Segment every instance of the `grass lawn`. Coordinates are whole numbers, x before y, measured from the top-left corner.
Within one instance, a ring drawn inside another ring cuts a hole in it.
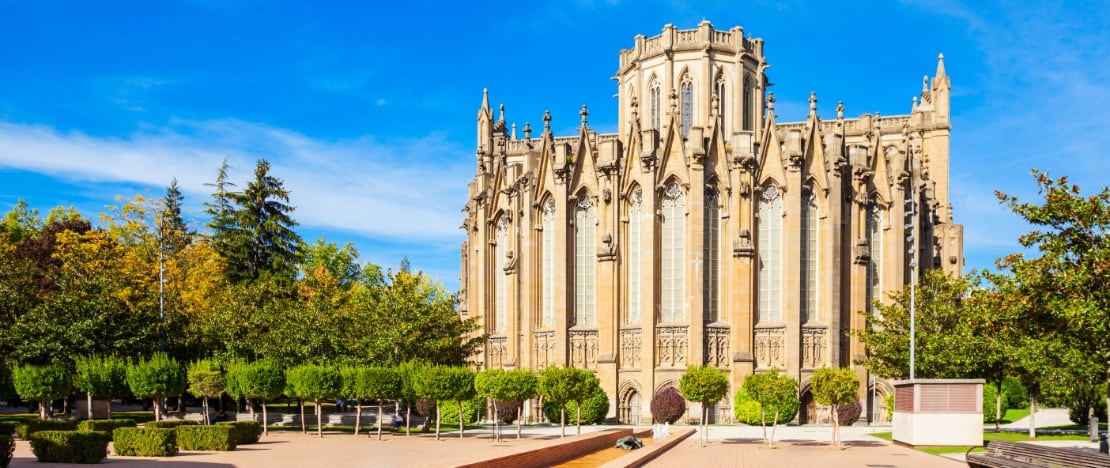
[[[1061,434],[1041,434],[1035,439],[1029,438],[1026,432],[1017,433],[1015,432],[986,432],[983,434],[984,442],[998,440],[1016,442],[1023,442],[1037,440],[1066,440],[1085,441],[1089,439],[1085,434],[1081,435]],[[919,446],[914,449],[928,453],[934,454],[957,453],[965,453],[971,447],[965,446],[958,446],[954,447],[944,446]],[[892,432],[878,432],[870,435],[889,441],[892,440]]]
[[[1001,422],[1004,424],[1010,423],[1021,419],[1028,416],[1030,412],[1029,408],[1019,409],[1012,409],[1007,410],[1004,415]]]

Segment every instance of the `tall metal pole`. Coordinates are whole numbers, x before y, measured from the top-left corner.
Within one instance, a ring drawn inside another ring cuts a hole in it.
[[[165,352],[166,342],[165,317],[164,310],[165,295],[164,294],[164,224],[163,213],[159,219],[159,308],[159,312],[161,325],[160,330],[160,351]]]

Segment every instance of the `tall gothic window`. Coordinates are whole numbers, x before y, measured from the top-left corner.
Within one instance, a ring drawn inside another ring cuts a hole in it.
[[[727,120],[727,109],[726,105],[727,101],[726,83],[723,74],[719,74],[715,84],[715,90],[718,107],[718,114],[720,117],[721,126],[723,131],[728,132]]]
[[[867,308],[869,312],[873,310],[873,301],[881,299],[881,282],[882,246],[882,216],[881,207],[877,204],[872,202],[867,205],[866,221],[867,239],[870,259],[867,270]]]
[[[653,79],[650,89],[650,104],[651,128],[658,131],[661,127],[660,123],[661,119],[661,85],[658,79]]]
[[[678,184],[672,183],[665,192],[662,203],[661,250],[661,297],[660,320],[664,322],[677,322],[685,319],[684,301],[685,219],[685,196]]]
[[[542,218],[542,240],[541,244],[542,254],[542,311],[541,326],[548,327],[553,326],[555,313],[555,203],[549,199],[543,207]]]
[[[692,125],[693,111],[693,79],[688,75],[684,75],[681,84],[681,134],[685,139]]]
[[[507,296],[507,280],[504,268],[506,258],[508,239],[508,227],[509,223],[508,218],[503,216],[499,220],[496,232],[496,241],[493,273],[495,277],[495,303],[494,332],[501,334],[506,331],[507,313],[508,309]]]
[[[759,301],[758,320],[763,321],[782,321],[782,225],[783,207],[781,193],[776,186],[769,186],[762,190],[758,211],[759,236],[758,241],[759,269]]]
[[[595,296],[596,244],[596,210],[591,198],[583,192],[579,197],[575,217],[575,236],[574,240],[575,256],[575,325],[581,325],[585,326],[596,325]]]
[[[800,280],[800,294],[801,316],[802,323],[819,320],[817,304],[817,278],[818,270],[817,266],[818,250],[818,208],[814,191],[810,186],[803,189],[801,213]]]
[[[630,197],[628,239],[628,323],[635,324],[640,322],[642,307],[642,218],[642,192],[638,189]]]
[[[742,109],[742,130],[748,131],[753,130],[753,107],[755,104],[755,100],[753,94],[753,88],[752,77],[749,75],[745,75],[743,84]]]
[[[718,193],[713,187],[706,187],[706,199],[704,207],[703,256],[704,261],[703,288],[704,320],[709,323],[719,321],[720,267],[720,205]]]

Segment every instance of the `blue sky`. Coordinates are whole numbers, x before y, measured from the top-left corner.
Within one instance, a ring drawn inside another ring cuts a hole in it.
[[[457,289],[460,212],[474,168],[475,116],[485,87],[494,105],[505,103],[507,121],[539,127],[544,110],[550,109],[556,134],[575,134],[580,105],[589,105],[591,126],[604,133],[616,129],[615,74],[618,50],[632,47],[635,34],[656,35],[667,22],[688,30],[705,18],[722,30],[738,25],[765,42],[779,121],[803,120],[810,91],[817,92],[819,115],[834,119],[836,102],[842,100],[849,118],[865,113],[906,114],[924,75],[935,73],[937,53],[943,53],[952,84],[951,194],[956,221],[964,224],[968,268],[991,267],[995,258],[1017,249],[1016,237],[1027,228],[994,199],[994,189],[1035,200],[1031,168],[1069,177],[1089,191],[1108,184],[1110,133],[1110,5],[1107,1],[967,2],[956,1],[808,2],[795,1],[643,2],[570,0],[546,2],[302,2],[223,0],[82,2],[0,0],[0,211],[6,212],[20,197],[44,212],[57,205],[74,206],[93,219],[119,196],[160,196],[175,176],[185,191],[188,215],[199,217],[221,159],[231,161],[231,181],[245,183],[257,158],[268,158],[292,195],[303,238],[355,243],[364,260],[395,267],[402,257]]]

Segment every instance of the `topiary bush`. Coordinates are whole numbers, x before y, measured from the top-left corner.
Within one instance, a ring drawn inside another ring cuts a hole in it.
[[[996,409],[998,390],[995,384],[988,384],[983,385],[983,422],[992,423],[1004,416],[1008,408],[1008,400],[1004,395],[1001,401],[1001,414],[996,413]]]
[[[77,421],[71,420],[34,420],[16,424],[15,430],[21,440],[30,440],[32,434],[41,431],[75,431],[77,428]]]
[[[496,400],[496,415],[500,421],[505,424],[512,424],[516,419],[518,415],[518,411],[523,407],[521,400],[510,400],[506,401],[500,400]]]
[[[742,387],[736,393],[734,399],[734,415],[739,422],[749,425],[762,425],[761,405],[749,397]],[[788,404],[780,411],[778,420],[773,423],[784,424],[794,419],[797,414],[798,408],[798,404],[796,401],[792,404]],[[767,423],[772,425],[774,414],[769,412]]]
[[[237,445],[255,444],[259,441],[263,432],[262,425],[256,421],[224,421],[216,423],[217,426],[229,426],[233,428],[236,436]]]
[[[653,419],[657,423],[674,423],[680,419],[686,412],[686,401],[677,388],[673,387],[665,387],[655,393],[652,399],[650,407]]]
[[[144,428],[173,428],[190,425],[198,425],[198,421],[186,420],[164,420],[162,421],[152,421],[144,424]]]
[[[56,463],[70,463],[93,464],[98,463],[107,456],[107,448],[110,437],[107,433],[98,431],[90,432],[66,431],[37,431],[30,436],[30,444],[33,452],[39,462]]]
[[[131,419],[109,419],[105,420],[83,420],[78,423],[76,429],[81,432],[87,432],[98,431],[107,433],[114,438],[114,430],[123,427],[137,427],[137,422]]]
[[[583,401],[581,419],[581,424],[600,424],[604,423],[609,407],[609,401],[605,392],[598,387],[592,395]],[[545,415],[549,421],[559,422],[560,408],[558,404],[545,402],[543,409]],[[577,411],[578,405],[574,402],[568,402],[566,405],[566,424],[575,424],[577,416]]]
[[[178,447],[176,433],[176,429],[170,428],[146,428],[122,427],[113,430],[113,452],[121,456],[156,457],[175,456],[178,452]]]
[[[15,442],[11,434],[0,434],[0,468],[8,468],[12,459],[15,446]]]
[[[840,405],[837,411],[839,426],[850,426],[856,423],[860,419],[862,412],[862,405],[858,399],[853,402],[854,403]]]
[[[486,399],[481,397],[476,397],[463,402],[463,416],[467,423],[473,423],[486,416]],[[439,402],[441,413],[441,425],[457,425],[459,421],[458,404],[454,401],[443,401]],[[435,418],[434,412],[428,417]]]
[[[235,449],[237,445],[237,434],[233,426],[221,425],[210,426],[190,425],[176,427],[178,444],[181,449],[186,450],[213,451],[230,451]]]

